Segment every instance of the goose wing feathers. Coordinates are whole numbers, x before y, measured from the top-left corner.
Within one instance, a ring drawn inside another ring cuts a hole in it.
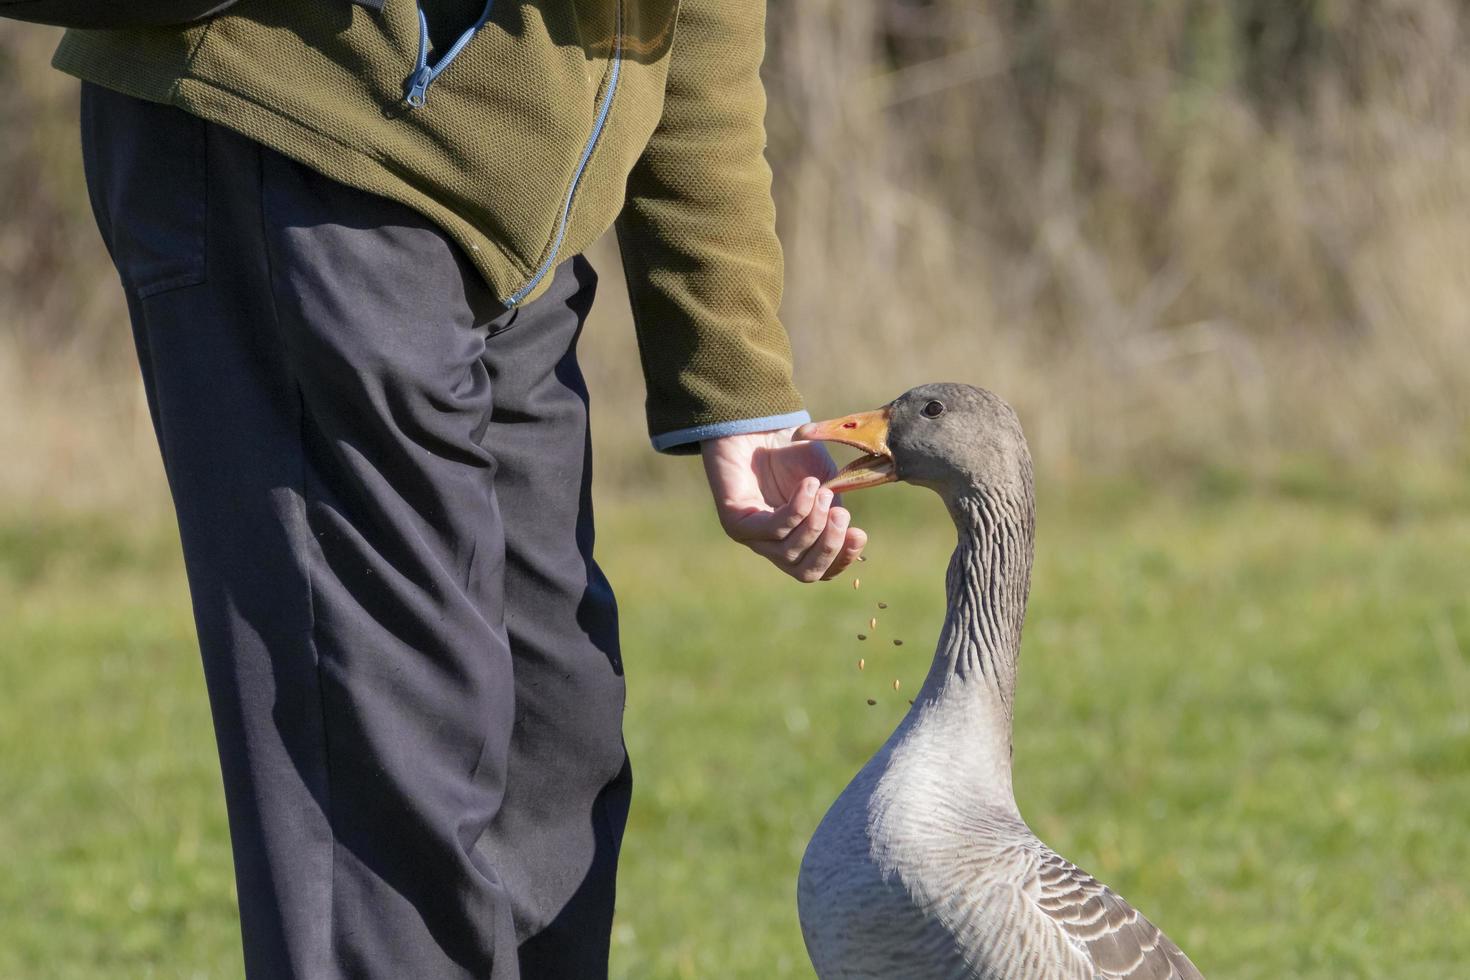
[[[886,949],[905,954],[871,975],[887,978],[967,978],[971,980],[1205,980],[1200,972],[1171,940],[1113,890],[1055,853],[1027,832],[1024,837],[986,859],[984,869],[974,868],[938,889],[946,895],[923,912],[923,935],[885,944]],[[888,923],[890,929],[905,917],[895,915]]]
[[[1097,977],[1107,980],[1203,980],[1203,976],[1176,944],[1113,890],[1037,842],[1038,861],[1025,890],[1038,910],[1052,923],[1061,928],[1073,945],[1086,952]]]

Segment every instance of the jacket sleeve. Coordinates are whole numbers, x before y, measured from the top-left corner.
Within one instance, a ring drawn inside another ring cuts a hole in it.
[[[782,255],[775,231],[770,171],[765,159],[765,96],[759,72],[764,52],[765,0],[683,0],[678,16],[661,121],[629,178],[626,203],[617,225],[647,389],[648,424],[655,448],[669,452],[693,451],[699,438],[799,424],[807,418],[793,383],[790,343],[777,315],[782,289]]]

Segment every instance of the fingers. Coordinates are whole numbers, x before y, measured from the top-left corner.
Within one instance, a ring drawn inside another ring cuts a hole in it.
[[[831,491],[821,488],[817,478],[805,478],[787,502],[770,511],[751,507],[724,520],[727,533],[734,539],[743,543],[800,581],[814,582],[835,577],[858,558],[866,544],[866,533],[850,526],[851,516]]]
[[[837,557],[831,564],[823,575],[822,580],[829,580],[836,577],[860,557],[867,543],[867,535],[863,530],[849,526],[844,543]]]
[[[829,521],[829,513],[834,497],[830,490],[818,489],[813,507],[803,521],[786,536],[778,553],[781,559],[794,566],[820,538]]]
[[[787,503],[771,510],[750,509],[725,523],[726,531],[733,539],[754,547],[761,542],[782,542],[807,520],[815,506],[819,495],[820,482],[814,477],[802,481]],[[770,554],[766,549],[756,548],[764,554]]]
[[[825,525],[813,545],[792,565],[790,573],[802,582],[816,582],[823,578],[844,547],[850,522],[850,514],[843,508],[831,508]]]

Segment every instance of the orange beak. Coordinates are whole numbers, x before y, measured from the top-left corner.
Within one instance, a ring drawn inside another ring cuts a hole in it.
[[[887,443],[890,409],[885,408],[820,422],[807,423],[796,430],[793,439],[836,442],[855,447],[865,454],[843,468],[837,475],[825,482],[823,486],[835,492],[863,489],[897,480],[895,464]]]

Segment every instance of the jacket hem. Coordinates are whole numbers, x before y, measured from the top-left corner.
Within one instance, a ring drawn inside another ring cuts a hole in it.
[[[244,94],[203,79],[177,73],[155,65],[130,63],[120,68],[110,48],[105,64],[94,64],[85,43],[74,40],[68,32],[53,58],[53,67],[76,77],[137,98],[174,105],[251,138],[337,181],[410,207],[442,229],[456,244],[502,303],[536,271],[513,258],[501,243],[483,233],[428,195],[418,194],[403,175],[374,155],[355,148],[254,100]],[[551,285],[549,276],[519,300],[522,304],[536,298]]]

